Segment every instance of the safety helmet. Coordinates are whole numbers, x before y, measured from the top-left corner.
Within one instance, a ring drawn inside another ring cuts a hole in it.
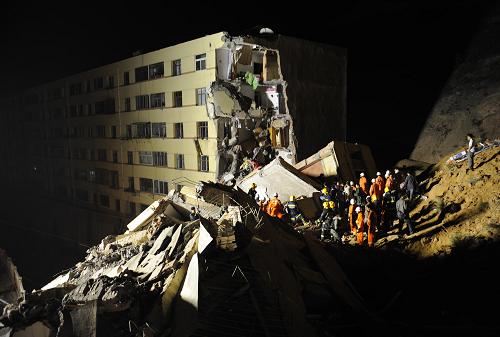
[[[376,174],[377,176],[381,176],[381,172],[379,170]]]
[[[390,173],[388,172],[385,173],[385,178],[388,178],[390,175]]]
[[[395,168],[394,171],[395,174],[399,173],[399,169]]]
[[[325,186],[322,190],[323,195],[324,194],[328,194],[328,190]]]
[[[371,179],[371,183],[375,183],[376,180],[375,179]]]
[[[350,202],[351,205],[354,205],[355,203],[355,199],[351,199]]]
[[[353,183],[355,182],[351,181],[350,180],[349,185],[353,186],[355,184]]]
[[[360,172],[360,177],[364,177],[365,176],[363,172],[361,174]]]
[[[295,196],[293,195],[292,194],[289,198],[290,201],[294,201],[295,200]]]
[[[355,210],[357,212],[361,212],[361,207],[357,206]]]
[[[390,175],[391,174],[390,170],[387,170],[386,173],[386,175]]]
[[[370,196],[366,196],[365,200],[366,198],[366,201],[368,201],[372,198]]]
[[[335,209],[335,202],[333,201],[329,201],[329,207],[333,209],[334,207]]]
[[[329,202],[327,201],[325,201],[321,204],[323,204],[323,208],[328,209],[329,207]]]
[[[273,195],[273,197],[277,197],[276,198],[278,197],[278,193],[276,191]]]
[[[252,183],[251,187],[254,188],[258,187],[257,186],[256,183]]]

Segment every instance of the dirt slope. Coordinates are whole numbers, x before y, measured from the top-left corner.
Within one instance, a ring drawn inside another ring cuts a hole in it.
[[[404,245],[405,250],[421,257],[427,257],[441,254],[446,255],[456,248],[476,247],[482,243],[492,240],[496,241],[500,239],[500,160],[499,156],[500,146],[475,155],[475,171],[466,173],[467,161],[456,164],[446,164],[446,158],[434,166],[427,177],[422,177],[421,191],[424,196],[410,214],[418,232],[407,239]]]

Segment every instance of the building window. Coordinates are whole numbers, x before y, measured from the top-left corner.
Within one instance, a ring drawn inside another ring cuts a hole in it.
[[[157,194],[161,194],[165,195],[168,194],[168,184],[166,181],[154,180],[154,193]]]
[[[133,165],[133,153],[132,151],[128,151],[127,154],[127,162],[129,165]]]
[[[90,151],[90,160],[93,161],[95,160],[95,151],[96,150],[92,149]]]
[[[115,210],[119,212],[121,210],[120,207],[121,209],[120,201],[119,199],[115,199]]]
[[[109,196],[101,194],[100,197],[100,204],[105,207],[108,207],[108,209],[110,205],[109,202]]]
[[[206,155],[203,155],[199,156],[199,171],[206,172],[210,171],[209,170],[209,157]]]
[[[89,182],[94,183],[96,180],[96,173],[95,169],[89,169],[88,180]]]
[[[128,202],[129,212],[130,215],[135,216],[136,214],[136,204],[133,202]]]
[[[136,110],[144,109],[148,109],[149,107],[149,95],[139,95],[141,96],[136,96]]]
[[[135,82],[139,82],[143,81],[148,80],[148,66],[144,66],[135,69]]]
[[[152,123],[152,135],[150,135],[154,138],[165,138],[166,136],[166,124],[165,122],[161,122],[159,123]]]
[[[127,72],[124,72],[123,77],[124,86],[125,85],[129,85],[130,83],[129,74],[128,70]]]
[[[111,188],[118,189],[119,187],[119,176],[118,171],[110,171],[111,184],[110,185]]]
[[[107,161],[107,150],[105,149],[98,149],[98,160],[101,161]]]
[[[177,76],[181,75],[181,60],[180,59],[172,61],[172,76]]]
[[[165,152],[153,152],[153,165],[156,166],[167,166],[167,153]]]
[[[196,65],[196,71],[201,70],[207,69],[206,68],[206,54],[198,54],[200,55],[196,55],[195,59]]]
[[[92,105],[90,102],[88,105],[87,103],[87,115],[89,115],[89,116],[93,114]]]
[[[160,63],[152,64],[149,67],[149,78],[152,79],[163,77],[164,73],[164,63],[162,62],[158,62]]]
[[[206,122],[197,122],[197,137],[200,139],[208,139],[208,122],[204,121]]]
[[[101,77],[97,77],[99,78],[95,78],[93,82],[94,86],[94,90],[98,90],[103,88],[103,78]]]
[[[165,105],[165,93],[157,93],[155,94],[151,94],[151,107],[153,108],[164,107]]]
[[[178,169],[184,169],[185,167],[184,159],[184,155],[182,154],[176,154],[175,157],[175,168]]]
[[[127,112],[131,111],[131,102],[130,97],[126,97],[128,98],[125,98],[124,111]]]
[[[141,164],[148,165],[152,165],[153,163],[153,159],[152,152],[150,151],[139,151],[139,163]]]
[[[114,88],[114,76],[109,76],[108,79],[108,88],[110,89]]]
[[[174,92],[173,93],[173,106],[176,107],[181,107],[182,105],[182,91],[176,91]]]
[[[152,179],[144,178],[140,178],[140,191],[143,192],[153,193],[153,183]]]
[[[183,137],[183,123],[174,123],[174,132],[175,138],[180,139],[184,138]]]
[[[206,101],[206,88],[200,88],[196,89],[196,105],[201,106],[201,105],[205,105]]]
[[[99,125],[96,127],[96,131],[97,137],[103,138],[106,137],[106,127],[103,125]]]
[[[86,92],[88,92],[86,93],[91,92],[91,81],[89,80],[87,80],[86,85]]]
[[[131,139],[132,137],[132,125],[128,124],[127,126],[126,124],[126,137],[127,139]]]
[[[113,159],[113,163],[118,163],[118,152],[115,150],[113,150],[112,155]]]
[[[117,126],[111,126],[111,135],[113,139],[117,138]]]
[[[75,105],[70,105],[69,107],[70,117],[77,117],[77,106]]]
[[[147,122],[145,123],[134,123],[132,126],[132,137],[135,138],[151,138],[151,123]]]
[[[135,192],[135,188],[134,177],[128,177],[128,187],[127,191],[131,192]]]
[[[83,116],[84,114],[84,108],[83,104],[79,104],[78,107],[78,116]]]

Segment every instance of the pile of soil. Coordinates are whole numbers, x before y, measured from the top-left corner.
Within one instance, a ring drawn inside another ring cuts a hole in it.
[[[449,163],[445,158],[420,176],[422,182],[420,187],[422,196],[410,214],[418,233],[407,239],[403,249],[407,252],[422,257],[450,254],[454,249],[463,248],[475,248],[490,241],[498,241],[500,237],[500,160],[499,155],[500,147],[495,147],[475,155],[475,167],[473,171],[467,171],[467,161],[459,163]]]

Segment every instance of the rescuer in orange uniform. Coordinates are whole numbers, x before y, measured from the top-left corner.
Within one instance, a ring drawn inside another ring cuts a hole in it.
[[[356,233],[355,211],[355,205],[356,207],[355,199],[351,199],[350,201],[350,205],[348,211],[348,216],[349,226],[352,234],[355,235]]]
[[[357,214],[356,224],[357,226],[357,232],[356,230],[357,236],[357,241],[358,245],[362,245],[363,244],[364,226],[364,220],[363,213],[361,209],[361,207],[357,206],[355,210]]]
[[[359,186],[360,184],[361,190],[366,194],[364,195],[368,195],[368,183],[367,178],[366,178],[364,173],[360,173]]]
[[[387,170],[385,175],[386,179],[384,192],[391,192],[394,188],[394,178],[390,171],[388,170]]]
[[[283,205],[279,199],[278,198],[278,193],[274,193],[273,197],[268,203],[267,208],[267,212],[270,216],[275,217],[282,218],[283,214]]]
[[[378,186],[379,195],[378,193],[377,198],[379,200],[383,199],[382,198],[382,196],[385,186],[385,179],[382,177],[381,172],[377,172],[377,176],[375,180],[375,182]]]
[[[368,216],[367,223],[368,229],[367,227],[368,237],[368,245],[369,247],[373,247],[374,243],[375,233],[376,228],[378,224],[378,218],[377,214],[373,208],[373,205],[369,205],[367,206],[368,210]]]
[[[369,194],[371,201],[375,203],[379,198],[379,193],[381,196],[379,189],[379,185],[377,184],[375,179],[372,179],[371,182],[372,183],[370,187]]]

